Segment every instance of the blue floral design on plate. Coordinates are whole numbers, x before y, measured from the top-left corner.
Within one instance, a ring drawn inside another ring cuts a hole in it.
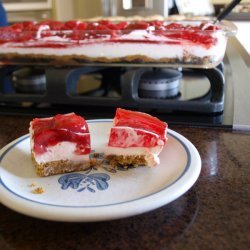
[[[61,176],[58,180],[59,184],[61,184],[61,189],[64,190],[69,189],[67,188],[77,189],[77,192],[81,192],[85,190],[95,193],[98,189],[102,191],[108,189],[109,186],[108,181],[110,180],[110,176],[108,174],[102,173],[91,173],[93,174],[85,173],[86,174],[78,173],[71,173],[73,174],[68,174]]]
[[[93,167],[89,170],[88,170],[84,173],[72,173],[61,176],[58,180],[59,184],[61,184],[61,189],[64,190],[69,189],[67,188],[77,189],[77,192],[81,192],[85,190],[87,190],[93,193],[94,193],[98,190],[102,191],[108,189],[109,185],[108,181],[110,180],[110,176],[108,174],[104,173],[92,173],[90,174],[91,171],[97,170],[97,168]],[[117,170],[123,171],[127,171],[129,169],[135,167],[130,167],[118,166],[115,168],[110,166],[108,162],[104,160],[104,154],[102,153],[96,153],[95,150],[92,150],[90,156],[91,159],[95,159],[96,160],[100,163],[100,167],[106,171],[110,172],[111,173],[117,173]]]

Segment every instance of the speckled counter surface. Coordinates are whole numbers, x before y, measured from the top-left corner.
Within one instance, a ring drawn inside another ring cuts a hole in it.
[[[220,129],[186,128],[173,126],[172,129],[180,133],[191,141],[199,151],[202,161],[202,168],[200,176],[195,185],[185,194],[173,202],[160,208],[145,214],[124,219],[105,222],[91,223],[72,223],[52,222],[28,217],[15,212],[0,204],[0,250],[17,249],[148,249],[237,249],[243,250],[250,248],[250,137],[250,133],[241,133]],[[27,133],[30,117],[0,116],[0,147]]]

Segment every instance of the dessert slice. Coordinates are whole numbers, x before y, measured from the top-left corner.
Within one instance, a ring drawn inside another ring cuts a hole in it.
[[[157,118],[145,113],[127,110],[118,108],[114,120],[113,126],[111,129],[108,144],[105,150],[105,158],[113,167],[122,166],[127,167],[134,166],[132,167],[141,166],[154,166],[160,163],[160,160],[158,156],[162,150],[167,140],[166,134],[167,128],[167,124],[161,121]]]
[[[45,118],[36,118],[31,121],[29,131],[30,131],[31,151],[32,159],[36,168],[36,171],[39,176],[46,176],[68,172],[84,170],[90,167],[89,155],[91,150],[90,141],[90,136],[88,126],[84,118],[73,113],[63,115],[59,114],[53,117]]]

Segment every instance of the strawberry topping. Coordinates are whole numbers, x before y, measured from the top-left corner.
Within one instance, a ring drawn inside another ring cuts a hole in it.
[[[167,139],[166,135],[167,129],[167,124],[163,122],[157,118],[145,113],[117,108],[116,113],[114,120],[114,125],[112,129],[111,129],[108,146],[127,148],[128,147],[149,147],[162,146],[166,143]]]
[[[181,40],[186,40],[192,43],[202,45],[208,48],[217,42],[217,39],[211,34],[219,29],[219,27],[211,23],[205,22],[195,26],[194,25],[177,23],[168,23],[161,21],[138,21],[127,23],[129,22],[111,22],[107,20],[101,20],[97,22],[69,21],[65,22],[47,20],[39,23],[29,21],[20,23],[17,23],[7,27],[0,28],[0,43],[34,41],[41,38],[55,35],[56,30],[56,36],[69,39],[74,43],[83,40],[90,40],[104,38],[108,38],[105,42],[134,42],[141,43],[146,42],[162,43],[162,41],[148,41],[147,39],[143,40],[123,40],[118,38],[122,35],[130,33],[135,30],[145,30],[156,36],[161,36],[174,39],[173,41],[163,41],[166,43],[174,43],[179,44]],[[29,45],[25,44],[26,47],[48,47],[57,48],[63,48],[66,46],[70,46],[73,44],[67,43],[63,46],[56,42],[49,42],[45,43],[38,43],[34,46],[34,44]],[[38,38],[36,37],[40,27],[46,25],[46,30],[43,30]]]
[[[73,113],[65,115],[61,115],[59,114],[51,118],[46,118],[42,119],[36,118],[31,122],[31,126],[33,130],[34,152],[37,154],[41,154],[47,151],[47,148],[55,145],[61,142],[67,141],[68,142],[76,143],[76,147],[75,154],[90,154],[90,137],[89,133],[88,126],[84,118]]]
[[[157,118],[145,113],[134,111],[127,110],[119,108],[117,108],[116,113],[114,120],[114,126],[126,126],[131,127],[136,129],[140,129],[144,130],[149,131],[158,135],[159,135],[159,138],[165,142],[166,140],[166,136],[167,124]]]
[[[108,145],[114,147],[128,148],[129,147],[150,147],[161,146],[164,144],[157,134],[151,133],[145,130],[136,129],[127,127],[112,127],[111,130]]]

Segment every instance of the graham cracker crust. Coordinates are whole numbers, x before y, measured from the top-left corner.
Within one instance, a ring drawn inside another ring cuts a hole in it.
[[[61,56],[55,55],[33,54],[29,54],[27,51],[27,54],[23,55],[17,53],[1,54],[0,53],[2,61],[13,63],[38,63],[52,65],[80,65],[83,63],[141,63],[143,64],[152,63],[161,64],[159,63],[176,64],[184,64],[205,65],[211,63],[214,61],[213,57],[209,57],[207,56],[203,57],[199,57],[190,55],[187,51],[182,58],[172,58],[164,57],[160,59],[154,59],[144,55],[134,55],[130,56],[113,58],[101,57],[90,57],[83,55],[67,55]]]
[[[39,176],[44,177],[53,175],[66,173],[78,171],[81,171],[89,169],[91,167],[91,163],[90,161],[80,162],[76,162],[68,160],[52,161],[53,162],[43,163],[39,163],[35,160],[33,152],[31,154],[32,161],[36,169],[36,172]]]
[[[111,166],[112,167],[117,168],[115,167],[121,166],[125,168],[132,167],[147,166],[147,161],[145,156],[143,155],[130,155],[126,156],[122,155],[107,155],[105,158],[105,159]]]

